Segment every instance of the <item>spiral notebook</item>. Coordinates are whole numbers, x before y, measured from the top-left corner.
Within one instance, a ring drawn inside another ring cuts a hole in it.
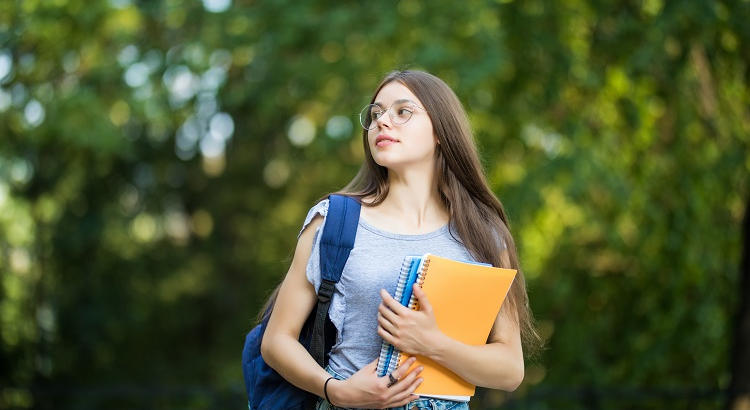
[[[492,267],[488,264],[458,261],[429,254],[421,256],[406,256],[402,263],[394,298],[403,305],[415,310],[420,309],[412,290],[412,285],[416,283],[423,288],[432,306],[438,326],[443,333],[452,338],[470,345],[484,345],[516,274],[516,270]],[[423,365],[424,369],[420,376],[425,380],[414,392],[419,395],[459,401],[468,401],[475,393],[475,386],[465,381],[449,370],[426,357],[417,356],[417,362],[414,366]],[[409,357],[384,340],[381,347],[377,368],[377,374],[382,377],[393,371]]]

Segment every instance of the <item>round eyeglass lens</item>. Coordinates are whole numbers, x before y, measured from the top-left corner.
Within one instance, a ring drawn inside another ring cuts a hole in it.
[[[362,109],[360,113],[360,122],[363,128],[369,130],[375,128],[375,121],[382,113],[382,109],[377,105],[373,104],[369,104]]]

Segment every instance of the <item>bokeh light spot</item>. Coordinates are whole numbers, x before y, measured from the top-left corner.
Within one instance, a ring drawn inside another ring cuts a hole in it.
[[[213,229],[214,223],[211,214],[204,210],[198,210],[194,212],[191,219],[193,231],[199,236],[204,238],[210,235]]]
[[[146,63],[138,62],[131,65],[126,71],[124,75],[124,79],[127,85],[133,88],[139,87],[145,84],[149,77],[150,71]]]
[[[203,5],[206,10],[213,13],[218,13],[226,11],[231,5],[231,0],[203,0]]]
[[[9,50],[5,49],[0,50],[0,83],[4,81],[11,73],[13,65],[12,55]]]
[[[213,115],[210,121],[209,126],[209,130],[214,136],[226,141],[228,139],[231,137],[234,131],[234,123],[231,116],[228,113],[220,112]]]
[[[126,102],[122,100],[117,100],[112,106],[109,113],[109,117],[113,124],[117,126],[122,126],[129,120],[130,116],[130,107]]]
[[[36,127],[42,123],[45,117],[45,110],[41,103],[35,99],[31,99],[26,105],[24,109],[24,118],[27,124],[31,127]]]
[[[155,239],[157,232],[157,223],[154,217],[145,213],[141,213],[131,222],[131,234],[133,238],[140,242],[149,242]]]
[[[351,135],[352,129],[352,123],[346,116],[337,115],[329,119],[326,124],[326,132],[331,138],[336,139],[343,139]]]
[[[278,159],[273,159],[264,168],[263,176],[266,183],[269,187],[276,188],[281,187],[288,179],[290,175],[290,167],[284,160]]]
[[[289,139],[293,145],[300,147],[309,145],[313,140],[315,136],[315,125],[312,120],[305,116],[298,116],[293,119],[288,132]]]

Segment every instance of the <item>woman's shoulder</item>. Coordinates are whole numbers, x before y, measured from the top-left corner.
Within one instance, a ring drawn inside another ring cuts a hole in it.
[[[308,212],[299,233],[298,234],[298,238],[307,227],[312,223],[316,216],[320,215],[324,221],[328,212],[329,200],[328,198],[324,198],[311,207]]]
[[[316,203],[309,209],[304,221],[303,225],[298,236],[299,237],[308,225],[315,221],[317,216],[319,215],[324,223],[328,213],[330,200],[328,194]],[[359,197],[351,195],[347,195],[359,202],[363,207],[371,207],[375,199],[372,196],[368,197]]]

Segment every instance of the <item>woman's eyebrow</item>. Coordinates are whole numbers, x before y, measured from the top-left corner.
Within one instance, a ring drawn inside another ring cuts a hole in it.
[[[417,105],[415,102],[409,99],[397,99],[399,100],[395,100],[392,105],[394,104],[405,103],[411,103]],[[374,102],[374,104],[379,106],[382,108],[385,106],[380,102]]]

